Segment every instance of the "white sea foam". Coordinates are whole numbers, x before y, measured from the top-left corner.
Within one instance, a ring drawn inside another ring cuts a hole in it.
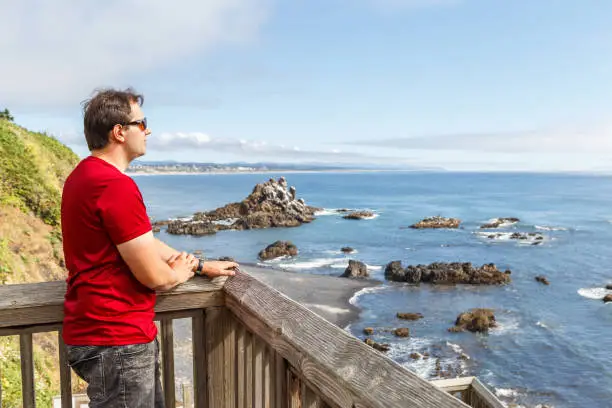
[[[524,232],[526,239],[514,239],[510,237],[517,232],[482,232],[478,231],[473,233],[481,238],[488,240],[494,241],[509,242],[514,242],[518,245],[532,245],[536,244],[538,245],[547,240],[547,238],[541,234],[533,235],[528,235]],[[542,239],[537,239],[538,237],[542,237]]]
[[[547,226],[543,226],[535,225],[534,227],[539,230],[550,231],[567,231],[568,229],[563,227]]]
[[[519,395],[518,391],[508,388],[496,388],[495,391],[496,396],[501,397],[511,398],[516,397]]]
[[[550,329],[550,327],[544,323],[540,321],[538,321],[537,320],[536,325],[543,328]]]
[[[456,353],[460,355],[463,354],[463,349],[458,345],[447,341],[446,344],[449,347]]]
[[[349,253],[342,252],[341,250],[326,250],[321,252],[330,255],[344,255],[348,256],[356,254],[359,251],[355,250],[354,250]]]
[[[337,262],[339,260],[336,258],[316,258],[308,261],[290,262],[286,262],[278,263],[276,266],[287,269],[311,269],[324,267],[328,267]]]
[[[324,216],[335,215],[339,214],[338,209],[328,209],[324,208],[324,209],[315,212],[314,215],[317,216]]]
[[[501,223],[496,227],[493,228],[506,228],[516,224],[518,222],[506,221]],[[491,224],[499,222],[501,220],[498,218],[492,218],[487,221],[486,224]]]
[[[590,299],[601,300],[608,294],[612,294],[612,290],[608,290],[604,288],[582,288],[577,291],[579,295]]]
[[[334,307],[326,305],[318,304],[303,304],[308,308],[312,308],[322,310],[329,313],[339,314],[342,313],[350,313],[349,309]]]
[[[504,319],[500,321],[497,321],[497,327],[492,328],[490,331],[490,335],[502,335],[514,331],[518,330],[520,326],[518,319],[514,318]]]

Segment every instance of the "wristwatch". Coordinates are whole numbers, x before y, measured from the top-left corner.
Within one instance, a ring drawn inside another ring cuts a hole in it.
[[[200,258],[199,258],[197,267],[195,271],[196,274],[200,275],[204,274],[202,272],[204,263],[204,259]]]

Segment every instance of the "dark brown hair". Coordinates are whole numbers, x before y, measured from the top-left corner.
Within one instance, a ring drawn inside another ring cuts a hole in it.
[[[142,95],[136,93],[131,87],[125,90],[105,89],[97,90],[92,98],[83,102],[84,124],[84,132],[88,147],[90,151],[105,148],[109,142],[108,136],[111,129],[117,124],[125,124],[130,121],[131,108],[131,104],[136,103],[142,106],[144,99]]]

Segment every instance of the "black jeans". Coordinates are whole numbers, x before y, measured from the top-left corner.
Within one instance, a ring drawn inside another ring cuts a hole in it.
[[[87,394],[90,400],[89,408],[164,408],[164,400],[161,385],[159,351],[159,346],[157,339],[149,343],[120,346],[73,346],[67,345],[69,364],[78,376],[88,383]]]

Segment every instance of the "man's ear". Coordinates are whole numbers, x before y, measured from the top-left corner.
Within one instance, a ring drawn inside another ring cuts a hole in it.
[[[125,137],[123,133],[123,129],[124,129],[121,125],[117,124],[112,128],[111,133],[111,139],[118,143],[122,143],[125,142]]]

